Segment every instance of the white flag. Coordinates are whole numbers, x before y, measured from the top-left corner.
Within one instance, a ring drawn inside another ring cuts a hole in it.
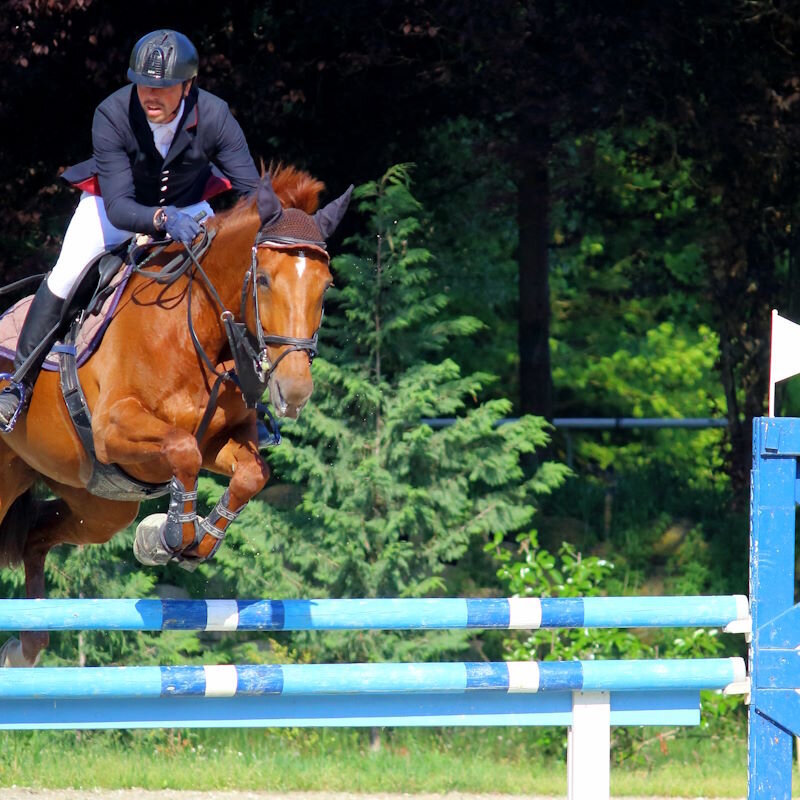
[[[777,311],[772,310],[772,321],[771,346],[769,388],[769,417],[774,416],[775,393],[775,384],[779,381],[784,380],[800,373],[800,325],[780,316]]]

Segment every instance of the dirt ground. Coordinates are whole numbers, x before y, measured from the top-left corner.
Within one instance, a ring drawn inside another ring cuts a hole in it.
[[[307,792],[270,793],[266,792],[184,791],[167,790],[159,791],[148,791],[135,789],[123,790],[41,790],[13,787],[0,789],[0,800],[563,800],[562,798],[544,797],[455,793],[441,794],[371,794]],[[628,798],[618,797],[613,800],[704,800],[704,798]]]

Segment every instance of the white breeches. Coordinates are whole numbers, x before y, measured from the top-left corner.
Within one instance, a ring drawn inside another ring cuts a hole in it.
[[[51,292],[62,299],[66,298],[75,282],[87,264],[99,254],[131,237],[133,232],[121,230],[113,226],[107,218],[103,198],[84,192],[67,229],[59,258],[47,278],[47,285]],[[209,218],[214,215],[213,208],[205,201],[180,209],[194,216],[203,210]]]

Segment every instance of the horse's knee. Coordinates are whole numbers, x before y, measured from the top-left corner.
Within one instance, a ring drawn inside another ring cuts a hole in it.
[[[193,436],[184,431],[174,430],[167,435],[161,445],[161,452],[172,468],[175,473],[182,472],[195,475],[200,471],[202,464],[202,455]]]
[[[259,459],[245,464],[239,464],[234,474],[230,484],[231,493],[249,499],[261,491],[269,480],[271,472],[269,466],[263,461]]]

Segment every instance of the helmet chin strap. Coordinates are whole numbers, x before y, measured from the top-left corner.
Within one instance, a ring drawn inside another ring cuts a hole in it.
[[[182,93],[177,105],[170,114],[167,122],[172,122],[177,115],[188,94],[187,89],[186,90],[187,85],[191,86],[193,79],[189,81],[184,81],[182,84]]]

